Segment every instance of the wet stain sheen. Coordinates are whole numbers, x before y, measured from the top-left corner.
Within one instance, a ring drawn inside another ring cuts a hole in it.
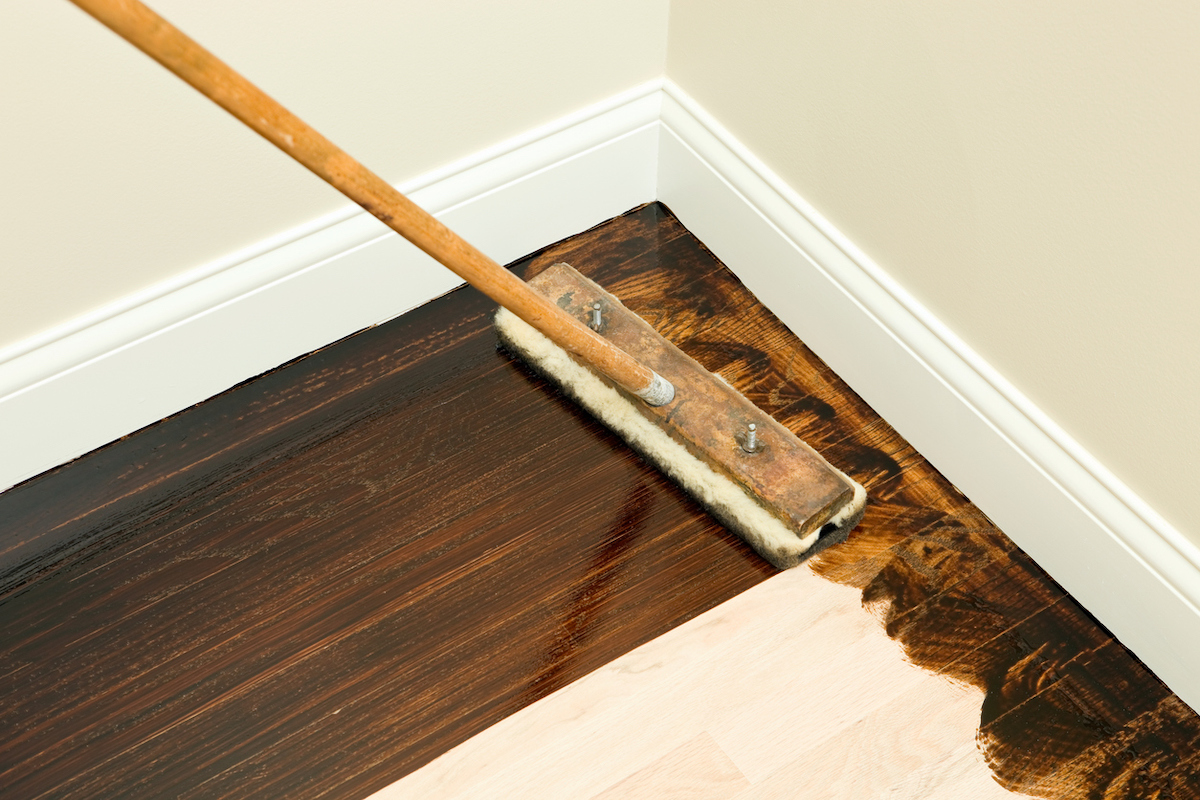
[[[0,495],[0,786],[12,797],[363,797],[426,763],[487,726],[772,575],[773,571],[598,424],[497,350],[486,299],[463,289],[389,323],[350,337]],[[1197,795],[1198,718],[1149,674],[782,326],[662,206],[649,205],[531,256],[515,267],[528,275],[564,260],[598,281],[680,346],[869,487],[873,500],[859,529],[846,544],[819,555],[814,569],[828,579],[852,586],[916,665],[985,689],[978,742],[1002,785],[1053,798],[1191,798]]]

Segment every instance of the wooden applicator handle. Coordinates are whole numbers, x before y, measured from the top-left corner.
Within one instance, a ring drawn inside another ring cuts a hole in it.
[[[435,259],[566,350],[572,352],[634,394],[656,406],[670,401],[674,389],[654,372],[570,316],[489,257],[483,254],[145,5],[135,0],[70,0],[226,110]]]

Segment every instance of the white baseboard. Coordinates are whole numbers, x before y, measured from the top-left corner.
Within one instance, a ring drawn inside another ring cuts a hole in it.
[[[876,410],[1194,709],[1200,707],[1200,549],[1154,512],[775,175],[678,87],[667,81],[662,112],[663,130],[659,154],[658,197],[778,316]]]
[[[1111,475],[673,84],[654,81],[400,187],[503,264],[655,198],[661,200],[823,359],[1191,706],[1200,709],[1200,551]],[[12,485],[211,396],[237,383],[369,325],[389,319],[459,285],[460,281],[362,213],[347,209],[0,353],[0,488]]]
[[[354,332],[396,316],[462,284],[461,280],[359,209],[347,208],[56,329],[0,352],[0,489],[6,488],[197,403],[247,379]],[[399,187],[495,260],[506,263],[653,199],[662,83],[656,80]]]

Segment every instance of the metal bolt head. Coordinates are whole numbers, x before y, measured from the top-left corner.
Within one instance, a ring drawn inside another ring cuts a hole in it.
[[[760,448],[757,437],[757,426],[753,423],[748,423],[741,446],[743,451],[750,454],[757,452]]]

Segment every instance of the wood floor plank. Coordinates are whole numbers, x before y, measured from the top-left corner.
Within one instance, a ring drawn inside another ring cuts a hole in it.
[[[810,751],[798,752],[794,759],[738,795],[736,800],[763,800],[800,795],[815,800],[846,798],[925,798],[936,784],[959,790],[958,797],[999,797],[1011,799],[1013,795],[992,782],[990,786],[979,778],[991,778],[981,758],[969,770],[956,763],[964,749],[974,751],[975,713],[979,707],[980,692],[961,686],[956,693],[930,695],[924,685],[918,685],[902,693]],[[967,789],[977,790],[985,787],[986,792],[968,793]]]
[[[748,781],[707,732],[702,732],[652,764],[623,779],[612,787],[594,796],[593,800],[633,800],[640,797],[646,800],[669,800],[674,797],[683,800],[728,800],[748,786]]]

